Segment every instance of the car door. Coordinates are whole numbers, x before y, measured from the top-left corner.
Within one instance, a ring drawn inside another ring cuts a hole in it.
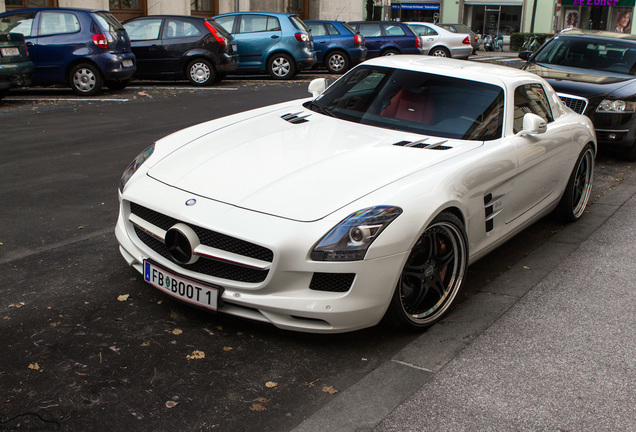
[[[384,41],[380,24],[381,23],[372,22],[368,23],[360,23],[356,25],[356,30],[360,33],[365,37],[365,41],[368,52],[368,58],[376,57],[380,55],[381,49],[383,45]]]
[[[417,32],[420,37],[422,44],[422,48],[425,53],[428,53],[433,46],[439,41],[440,37],[437,31],[432,28],[422,24],[423,25],[411,25],[412,28]]]
[[[280,23],[276,17],[254,14],[247,14],[238,16],[235,22],[232,34],[237,44],[239,57],[239,70],[261,70],[265,68],[265,62],[269,53],[273,47],[281,42],[282,32]]]
[[[86,48],[87,41],[82,38],[80,19],[76,13],[71,11],[64,11],[47,10],[38,12],[37,29],[37,37],[34,42],[33,48],[36,59],[35,63],[39,81],[48,82],[64,82],[67,66],[78,57],[77,53]]]
[[[191,50],[197,48],[202,37],[202,32],[193,22],[185,19],[173,18],[168,18],[165,22],[162,37],[162,45],[164,49],[165,55],[163,63],[163,72],[167,74],[181,74],[184,69],[186,59],[185,54]]]
[[[131,40],[131,46],[137,60],[137,67],[136,76],[141,77],[149,77],[160,74],[162,67],[162,63],[165,57],[165,53],[160,36],[163,22],[162,18],[143,18],[129,21],[123,24]]]
[[[537,114],[547,122],[547,132],[535,136],[531,135],[517,136],[512,139],[517,150],[518,172],[514,195],[508,202],[511,207],[506,223],[511,223],[517,218],[538,206],[546,205],[550,200],[552,194],[556,193],[559,182],[563,177],[563,172],[570,157],[568,143],[572,141],[572,137],[569,126],[553,120],[552,112],[545,92],[540,83],[519,85],[516,89],[514,96],[514,122],[513,131],[517,133],[522,130],[524,115],[528,113]]]
[[[311,34],[313,39],[318,62],[323,62],[324,53],[328,50],[331,45],[331,36],[326,28],[324,23],[310,23],[306,22],[307,27],[311,30]]]

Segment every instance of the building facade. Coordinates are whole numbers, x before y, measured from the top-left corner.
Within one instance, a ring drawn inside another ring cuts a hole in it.
[[[364,19],[461,23],[468,25],[473,31],[483,34],[510,34],[516,32],[535,33],[555,33],[566,28],[596,29],[632,33],[636,33],[632,20],[636,0],[394,0],[0,0],[0,11],[9,10],[25,7],[77,7],[109,10],[121,21],[137,16],[164,14],[211,16],[221,13],[249,10],[257,10],[294,13],[305,19],[319,19],[349,21]]]

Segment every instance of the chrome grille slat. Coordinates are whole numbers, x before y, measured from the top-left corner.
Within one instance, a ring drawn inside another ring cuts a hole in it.
[[[567,107],[579,114],[583,114],[588,104],[588,100],[582,97],[568,94],[561,93],[557,93],[557,94]]]

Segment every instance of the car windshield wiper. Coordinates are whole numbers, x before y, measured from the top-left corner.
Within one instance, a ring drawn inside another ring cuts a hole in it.
[[[310,109],[317,112],[336,118],[338,118],[336,116],[331,110],[312,101],[310,105]]]

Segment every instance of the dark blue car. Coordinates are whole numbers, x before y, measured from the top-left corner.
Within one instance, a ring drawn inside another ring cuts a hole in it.
[[[391,21],[363,21],[349,23],[354,29],[365,37],[365,41],[368,52],[367,57],[372,58],[380,56],[400,54],[422,54],[421,40],[414,30],[404,23]]]
[[[323,65],[329,72],[340,74],[345,72],[357,64],[365,60],[367,55],[367,50],[364,37],[356,32],[353,28],[346,23],[335,21],[314,20],[316,21],[304,21],[311,31],[312,36],[317,57],[317,63]]]
[[[127,33],[119,21],[107,11],[63,8],[27,8],[0,14],[0,32],[11,32],[23,34],[35,69],[32,79],[34,85],[68,84],[76,94],[90,96],[99,93],[104,84],[114,90],[123,89],[128,83],[136,69],[135,59]]]

